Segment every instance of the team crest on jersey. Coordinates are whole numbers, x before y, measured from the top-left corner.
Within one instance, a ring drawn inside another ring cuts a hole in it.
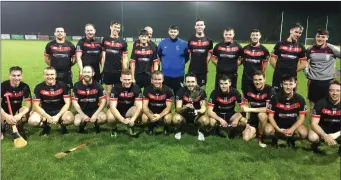
[[[179,46],[176,46],[176,50],[179,51],[180,50]]]

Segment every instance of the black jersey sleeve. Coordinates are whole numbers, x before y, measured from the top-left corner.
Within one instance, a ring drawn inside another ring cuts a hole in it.
[[[166,101],[172,101],[174,97],[174,93],[173,92],[170,88],[166,88]]]
[[[82,38],[81,40],[79,40],[76,46],[76,52],[82,52],[84,50],[84,46]]]
[[[209,45],[208,49],[209,47],[209,52],[212,53],[213,51],[213,41],[211,40],[209,40]]]
[[[304,98],[300,96],[298,100],[298,102],[300,105],[299,110],[299,114],[306,114],[306,104]]]
[[[110,96],[110,100],[114,100],[118,98],[119,94],[119,90],[118,87],[114,86],[111,91]]]
[[[140,86],[134,85],[132,90],[134,94],[135,98],[135,100],[142,100],[143,95],[140,88],[138,87]]]
[[[70,97],[70,94],[69,89],[65,83],[64,82],[60,82],[61,86],[63,90],[63,97],[66,98]]]
[[[212,56],[216,57],[216,59],[219,55],[218,49],[219,45],[220,44],[216,44],[213,50]]]
[[[103,87],[98,83],[96,85],[97,87],[96,88],[98,91],[98,97],[101,99],[106,98],[106,93]]]
[[[262,58],[266,63],[268,61],[269,53],[268,49],[264,46],[262,47],[264,54],[262,57]]]
[[[128,54],[128,45],[126,41],[124,41],[123,44],[123,50],[122,48],[123,54]]]
[[[26,84],[25,84],[23,89],[24,93],[24,99],[27,100],[31,100],[31,94],[30,87]]]
[[[185,94],[185,89],[183,88],[179,88],[181,89],[177,92],[176,96],[176,100],[183,100],[184,92]]]
[[[78,101],[78,97],[79,99],[78,95],[77,90],[78,92],[78,83],[75,83],[74,88],[73,86],[72,96],[72,100]]]
[[[200,95],[200,101],[205,100],[206,100],[206,94],[205,90],[201,90]]]
[[[1,83],[1,98],[3,101],[4,97],[4,92],[5,94],[4,85],[5,87],[4,83]]]
[[[35,86],[33,100],[38,101],[40,101],[41,97],[40,90],[40,85],[39,84]]]
[[[275,45],[273,50],[271,54],[273,57],[278,57],[280,55],[280,51],[279,46],[280,48],[280,42],[277,42],[276,45]]]
[[[137,60],[137,56],[135,52],[136,49],[135,49],[131,52],[130,61],[131,62],[136,62]],[[135,42],[136,42],[136,41],[135,40]]]
[[[70,53],[73,57],[74,56],[76,52],[76,48],[73,43],[69,42],[69,45],[71,49]]]
[[[236,55],[242,57],[243,55],[243,50],[244,50],[242,46],[238,43],[237,42],[238,50],[238,55]]]
[[[215,103],[216,103],[217,95],[216,90],[213,90],[210,95],[210,97],[208,102],[208,106],[214,107]]]
[[[306,61],[307,59],[306,52],[306,48],[302,45],[300,45],[301,51],[298,56],[299,58],[299,60]]]
[[[271,99],[274,95],[275,97],[276,92],[273,87],[269,86],[269,90],[267,100],[266,98],[266,102],[270,102]]]
[[[239,105],[243,105],[242,95],[240,93],[236,88],[235,91],[236,101]]]
[[[267,112],[270,114],[274,114],[276,110],[276,102],[277,104],[276,96],[273,96],[270,100],[270,101],[267,106]]]
[[[49,43],[45,46],[44,55],[44,56],[49,57],[51,56],[52,52],[50,47],[51,43]]]
[[[319,101],[314,105],[314,109],[312,111],[312,115],[310,115],[314,118],[320,118],[321,114],[321,111],[322,109],[325,105],[325,103],[323,103],[324,99],[323,99]]]

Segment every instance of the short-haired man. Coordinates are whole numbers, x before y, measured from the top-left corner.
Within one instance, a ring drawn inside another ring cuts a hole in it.
[[[341,114],[340,93],[340,89],[341,85],[339,81],[334,80],[329,83],[329,90],[328,97],[319,100],[315,105],[312,111],[311,122],[311,129],[308,135],[308,140],[314,144],[312,144],[313,152],[318,153],[323,153],[319,148],[320,140],[324,140],[329,146],[333,146],[341,143],[340,133],[341,127]],[[338,152],[341,156],[341,147],[339,144],[339,148]]]
[[[267,111],[269,113],[268,118],[270,123],[266,125],[265,132],[266,136],[272,136],[272,143],[273,147],[278,148],[278,139],[279,137],[287,139],[288,146],[295,148],[296,147],[295,142],[297,138],[304,139],[307,137],[307,130],[304,126],[305,117],[306,113],[306,106],[304,98],[300,95],[295,92],[296,85],[297,81],[295,75],[283,75],[281,85],[282,88],[280,92],[273,96],[268,104]]]
[[[9,80],[3,81],[1,84],[1,119],[2,129],[6,131],[12,128],[6,126],[18,125],[17,126],[20,134],[24,135],[24,123],[27,122],[28,116],[31,109],[31,93],[30,89],[28,85],[22,81],[23,75],[23,71],[21,67],[17,66],[14,66],[9,69]],[[10,114],[8,107],[8,103],[10,103],[13,115]],[[9,97],[10,102],[7,102],[5,95]],[[22,106],[22,101],[26,102],[24,106]]]
[[[326,42],[329,37],[329,32],[325,29],[320,29],[316,31],[315,40],[315,44],[307,49],[307,56],[309,60],[307,68],[305,70],[308,80],[308,98],[310,102],[310,109],[314,109],[314,104],[319,100],[324,98],[328,96],[328,90],[329,82],[335,78],[335,74],[336,58],[341,58],[340,49]]]
[[[121,73],[121,77],[120,79],[122,83],[121,85],[114,86],[111,92],[110,97],[110,108],[107,112],[107,119],[108,123],[113,125],[111,137],[117,137],[117,128],[116,124],[119,123],[125,124],[128,126],[129,132],[131,136],[135,136],[134,127],[138,119],[141,115],[142,107],[142,94],[140,88],[136,84],[132,83],[132,75],[130,70],[123,70]]]
[[[178,37],[179,33],[179,27],[175,25],[171,25],[168,30],[169,37],[161,41],[158,46],[158,57],[160,58],[162,69],[164,76],[164,84],[171,88],[175,95],[182,86],[183,80],[184,82],[185,65],[189,59],[188,46],[187,42],[182,39]]]
[[[158,70],[158,64],[159,60],[157,57],[157,53],[153,48],[148,42],[148,32],[145,30],[140,30],[139,35],[139,42],[140,40],[139,46],[136,46],[134,50],[133,50],[131,54],[130,67],[132,74],[134,84],[135,82],[140,88],[144,88],[150,86],[151,82],[150,80],[151,78],[151,73],[156,70]]]
[[[181,139],[182,127],[185,124],[194,124],[198,126],[198,141],[205,141],[204,135],[202,132],[202,128],[209,125],[209,119],[207,115],[205,115],[206,111],[206,92],[199,87],[195,76],[192,72],[185,75],[185,87],[180,88],[176,96],[176,112],[173,117],[173,121],[174,125],[178,126],[175,136],[176,139]]]
[[[154,135],[154,129],[160,122],[164,121],[164,135],[168,135],[169,131],[168,127],[172,121],[172,113],[171,111],[172,107],[172,103],[174,96],[173,91],[167,86],[162,84],[164,79],[161,71],[154,71],[151,76],[151,85],[145,88],[143,94],[143,108],[142,123],[148,123],[148,135]]]
[[[211,92],[208,107],[208,114],[210,118],[210,125],[216,128],[216,135],[223,136],[220,133],[220,125],[224,128],[228,128],[228,134],[229,138],[233,138],[238,135],[242,127],[244,127],[246,123],[246,118],[242,117],[241,113],[235,111],[235,107],[237,102],[242,109],[244,104],[241,95],[236,88],[231,87],[231,78],[225,75],[219,76],[219,85],[217,89],[215,89]]]
[[[101,64],[103,65],[103,81],[106,86],[106,90],[107,102],[109,102],[110,93],[114,85],[122,83],[120,81],[121,71],[128,68],[128,55],[127,57],[128,50],[128,46],[126,41],[120,37],[119,38],[119,33],[121,29],[121,23],[115,20],[111,22],[110,27],[111,33],[109,37],[105,37],[102,41],[102,45],[101,45],[103,49],[102,54],[102,60]]]
[[[82,77],[82,70],[84,66],[88,65],[92,66],[95,70],[95,73],[94,80],[100,83],[102,83],[102,79],[100,71],[100,64],[102,60],[101,52],[102,52],[101,40],[95,37],[96,30],[93,24],[86,24],[85,27],[85,37],[79,40],[76,47],[76,57],[79,70],[80,80]]]
[[[274,71],[272,85],[276,92],[280,91],[281,87],[280,87],[282,75],[285,74],[289,74],[293,76],[297,77],[297,72],[305,69],[307,60],[306,53],[306,48],[299,42],[299,38],[300,38],[304,28],[300,23],[296,23],[290,27],[290,36],[283,41],[277,42],[271,54],[270,63],[275,70]]]
[[[85,127],[88,122],[93,123],[96,133],[100,133],[99,125],[106,122],[106,114],[102,111],[106,104],[106,97],[103,87],[97,82],[93,80],[94,73],[94,69],[90,66],[84,66],[82,71],[83,79],[75,83],[73,90],[73,94],[72,101],[73,107],[76,109],[77,113],[75,116],[74,124],[79,127],[78,133],[86,133]]]
[[[197,19],[195,25],[195,29],[196,33],[188,40],[188,47],[190,55],[190,59],[189,72],[193,72],[196,76],[197,78],[198,84],[201,88],[205,90],[206,84],[207,82],[208,64],[210,60],[212,51],[213,51],[213,44],[212,40],[207,37],[204,32],[205,28],[205,25],[203,20],[199,19]]]
[[[44,75],[45,81],[38,84],[34,89],[33,106],[34,111],[29,118],[28,123],[33,126],[41,126],[42,124],[43,130],[40,135],[49,135],[51,128],[48,124],[55,124],[59,123],[61,130],[62,135],[67,133],[66,125],[69,125],[73,123],[74,117],[71,111],[69,111],[70,106],[71,102],[70,94],[66,85],[66,84],[61,81],[56,81],[56,70],[52,67],[48,67],[44,69]]]
[[[241,45],[237,42],[234,39],[235,33],[233,28],[229,27],[228,27],[226,28],[225,28],[223,33],[224,41],[217,44],[215,46],[213,50],[212,58],[212,62],[216,67],[216,71],[215,88],[219,88],[219,77],[223,75],[224,74],[230,77],[231,81],[231,86],[235,88],[237,88],[238,66],[241,65],[242,60],[241,60],[243,53],[243,49]]]
[[[44,55],[46,64],[55,68],[57,72],[57,76],[56,80],[64,82],[68,87],[71,91],[72,85],[73,87],[72,76],[71,67],[76,63],[75,52],[75,46],[69,41],[65,39],[66,35],[66,34],[63,27],[56,27],[55,30],[54,34],[55,36],[55,40],[51,41],[46,45]]]
[[[265,128],[268,123],[268,116],[266,112],[268,103],[270,102],[270,100],[275,93],[274,89],[269,85],[265,84],[266,79],[265,78],[265,73],[259,70],[256,70],[253,75],[253,81],[251,86],[247,86],[244,90],[245,105],[242,109],[243,112],[250,113],[249,119],[248,120],[249,128],[246,128],[243,133],[243,138],[246,142],[250,140],[256,136],[256,132],[258,132],[258,144],[262,147],[267,147],[262,141],[262,137]]]

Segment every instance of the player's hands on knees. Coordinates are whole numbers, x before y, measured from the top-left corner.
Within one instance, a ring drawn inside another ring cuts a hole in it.
[[[88,122],[90,121],[90,117],[86,116],[88,115],[83,114],[81,118],[83,120],[81,121]]]
[[[52,117],[52,122],[51,123],[53,124],[57,124],[60,118],[58,115],[56,115]]]
[[[129,124],[130,122],[130,118],[125,118],[123,122],[125,124]]]
[[[90,122],[94,123],[97,119],[97,114],[93,114],[91,118],[90,117]]]
[[[289,128],[290,129],[285,129],[283,130],[285,134],[285,135],[289,137],[293,135],[294,131],[293,129]]]
[[[153,122],[157,121],[162,117],[158,114],[153,114],[151,121]]]
[[[226,121],[222,119],[221,121],[220,119],[220,123],[222,127],[226,128],[228,125]]]
[[[238,121],[234,120],[233,122],[232,120],[231,126],[233,127],[237,127],[238,123]]]
[[[286,136],[286,132],[284,131],[287,129],[282,129],[282,128],[278,130],[278,133],[282,134]]]
[[[10,115],[8,115],[4,118],[6,118],[6,122],[11,125],[12,125],[16,124],[16,120],[15,120],[14,116]]]
[[[22,117],[22,116],[18,114],[14,116],[14,118],[16,122],[16,123],[20,121]]]
[[[324,142],[327,142],[328,145],[331,146],[338,144],[337,143],[330,135],[326,135],[322,138],[326,141]]]

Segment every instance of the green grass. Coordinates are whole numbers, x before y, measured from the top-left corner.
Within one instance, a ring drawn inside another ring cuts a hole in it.
[[[242,139],[232,140],[211,136],[206,137],[205,142],[199,142],[196,135],[185,134],[180,141],[176,141],[173,133],[168,137],[161,135],[150,137],[142,133],[140,137],[136,139],[129,137],[124,131],[115,139],[109,137],[109,127],[105,125],[101,134],[97,135],[98,139],[91,145],[70,154],[67,158],[60,160],[53,157],[57,152],[64,151],[89,139],[95,135],[93,131],[87,135],[77,135],[75,127],[69,127],[70,134],[60,135],[57,127],[53,127],[52,134],[46,138],[38,136],[40,129],[26,126],[29,136],[28,146],[22,149],[14,149],[12,139],[7,137],[2,143],[1,175],[3,179],[54,179],[58,180],[69,179],[182,179],[299,179],[340,179],[340,160],[336,153],[337,149],[323,146],[329,155],[324,157],[315,155],[300,148],[296,151],[291,149],[285,148],[274,149],[270,148],[261,149],[254,140],[246,144]],[[3,41],[1,54],[2,64],[2,80],[7,79],[9,66],[20,65],[24,71],[24,81],[30,85],[32,91],[37,83],[43,81],[42,71],[45,66],[43,54],[46,41]],[[298,93],[306,97],[307,81],[304,74],[300,72],[298,77],[299,81]],[[210,71],[208,78],[207,93],[209,95],[213,88],[215,68],[211,63],[209,67]],[[273,69],[268,65],[266,83],[271,84]],[[73,68],[75,83],[78,76],[78,68],[76,64]],[[308,141],[298,142],[299,147],[309,147]],[[240,91],[242,66],[239,70],[238,88]],[[270,52],[274,45],[266,45]],[[305,123],[308,128],[308,116]],[[132,43],[128,43],[131,51]],[[341,66],[338,60],[337,67]]]

